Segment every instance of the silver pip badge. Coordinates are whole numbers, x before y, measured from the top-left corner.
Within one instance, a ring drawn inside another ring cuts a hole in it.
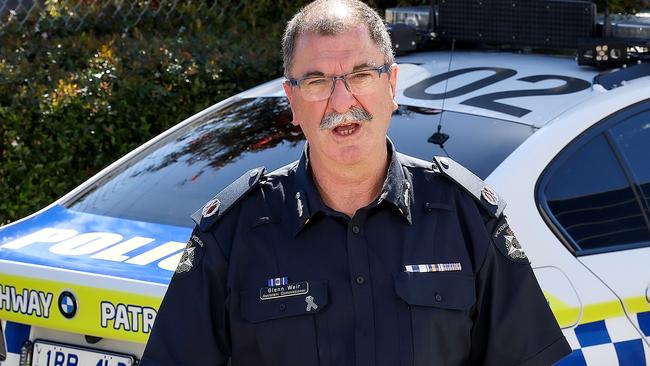
[[[220,205],[221,203],[218,199],[214,199],[210,201],[209,201],[204,207],[202,211],[202,216],[206,218],[211,216],[217,213]]]
[[[489,187],[487,186],[483,186],[481,193],[484,199],[490,204],[494,206],[498,205],[498,197],[496,193]]]
[[[299,217],[302,217],[303,213],[303,205],[301,200],[301,196],[300,192],[297,192],[295,196],[297,201],[297,212]]]

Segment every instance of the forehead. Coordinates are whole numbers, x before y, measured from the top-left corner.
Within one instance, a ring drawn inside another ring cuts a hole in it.
[[[313,33],[306,33],[299,36],[296,43],[292,68],[292,74],[297,77],[313,72],[321,72],[325,74],[335,74],[349,72],[356,66],[363,64],[374,64],[378,66],[384,63],[383,56],[379,48],[373,41],[366,26],[360,25],[335,35],[320,35]]]

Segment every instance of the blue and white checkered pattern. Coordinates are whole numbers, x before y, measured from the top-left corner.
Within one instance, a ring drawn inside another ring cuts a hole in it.
[[[626,317],[619,317],[578,325],[578,327],[562,330],[573,351],[570,355],[554,365],[558,366],[637,366],[650,365],[650,348],[645,344],[636,331],[632,332],[629,321]],[[637,313],[634,319],[634,325],[640,329],[646,337],[650,336],[650,312]]]

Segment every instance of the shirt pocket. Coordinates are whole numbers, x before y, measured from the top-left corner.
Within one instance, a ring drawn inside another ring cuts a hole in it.
[[[414,273],[400,272],[395,277],[395,289],[398,297],[406,304],[406,308],[411,320],[410,324],[401,326],[410,327],[414,365],[461,365],[466,362],[471,347],[472,309],[476,301],[475,285],[473,276],[447,273]]]
[[[327,330],[323,320],[317,314],[322,313],[328,304],[328,290],[326,281],[310,282],[306,293],[290,296],[281,296],[264,300],[261,299],[260,289],[242,291],[240,295],[241,307],[241,316],[248,325],[244,325],[247,340],[257,343],[255,347],[245,347],[258,350],[260,360],[264,360],[264,364],[281,365],[325,365],[329,348],[327,340]]]

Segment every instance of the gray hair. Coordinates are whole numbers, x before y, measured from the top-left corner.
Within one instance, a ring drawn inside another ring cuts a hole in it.
[[[282,41],[282,47],[284,71],[285,76],[289,78],[289,71],[292,65],[297,40],[301,34],[311,33],[326,36],[336,35],[348,30],[359,24],[365,24],[372,39],[384,56],[385,62],[389,64],[395,63],[390,37],[382,19],[371,7],[358,0],[317,0],[302,8],[288,23]],[[342,5],[347,11],[345,16],[333,11],[333,5]]]

